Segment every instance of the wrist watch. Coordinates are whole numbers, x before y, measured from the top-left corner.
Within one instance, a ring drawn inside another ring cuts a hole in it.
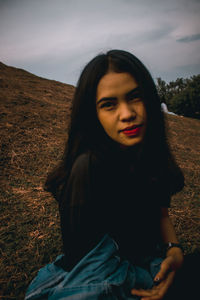
[[[174,247],[180,248],[183,252],[183,249],[181,245],[182,244],[169,242],[167,243],[165,243],[163,249],[164,247],[163,251],[164,249],[165,253],[170,249]]]

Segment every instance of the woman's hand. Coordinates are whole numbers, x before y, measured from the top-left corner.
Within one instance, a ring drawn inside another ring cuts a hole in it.
[[[151,289],[147,290],[142,289],[136,290],[138,289],[132,289],[131,292],[134,296],[135,295],[142,297],[141,300],[159,300],[163,299],[169,288],[173,282],[175,275],[176,271],[182,266],[183,262],[183,254],[180,248],[172,248],[167,251],[167,256],[163,261],[161,265],[160,271],[155,275],[154,281],[156,285]]]

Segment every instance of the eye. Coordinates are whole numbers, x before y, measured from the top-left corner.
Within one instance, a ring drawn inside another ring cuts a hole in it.
[[[107,109],[111,108],[110,109],[114,107],[116,105],[112,102],[107,102],[103,103],[100,107],[101,108],[109,108]]]
[[[140,93],[135,93],[128,95],[127,98],[128,101],[132,101],[137,102],[142,101],[142,97],[141,97]]]

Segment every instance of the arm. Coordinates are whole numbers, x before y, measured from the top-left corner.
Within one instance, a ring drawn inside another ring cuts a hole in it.
[[[169,270],[173,270],[175,271],[179,269],[182,265],[183,263],[183,253],[181,249],[177,247],[173,247],[168,250],[166,254],[166,258],[163,263],[163,270],[161,265],[161,270],[156,276],[156,280],[158,277],[160,281],[163,280]],[[168,212],[168,208],[161,208],[161,219],[160,223],[161,233],[163,243],[173,242],[171,243],[178,243],[178,239],[177,239],[174,227],[170,219]]]
[[[172,224],[169,216],[168,209],[166,206],[165,208],[161,208],[161,223],[160,221],[161,234],[163,242],[165,243],[169,242],[178,243],[178,240],[176,236],[175,230],[173,224]]]
[[[139,290],[133,289],[132,292],[133,295],[137,295],[143,297],[140,299],[149,300],[161,300],[167,292],[174,279],[176,271],[182,266],[183,262],[183,254],[181,248],[173,247],[167,251],[166,256],[161,265],[160,271],[155,275],[154,281],[159,284],[155,286],[150,290]],[[170,220],[168,212],[168,208],[161,208],[161,215],[160,222],[161,236],[164,243],[171,242],[178,243],[178,239],[177,239],[174,227]]]

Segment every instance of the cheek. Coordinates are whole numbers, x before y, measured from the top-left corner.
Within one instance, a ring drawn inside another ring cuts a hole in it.
[[[141,106],[138,106],[137,111],[137,115],[141,117],[145,122],[146,118],[146,109],[143,103]]]
[[[100,123],[104,129],[107,133],[111,131],[112,131],[113,124],[111,116],[109,116],[106,114],[102,113],[98,113],[98,118]]]

